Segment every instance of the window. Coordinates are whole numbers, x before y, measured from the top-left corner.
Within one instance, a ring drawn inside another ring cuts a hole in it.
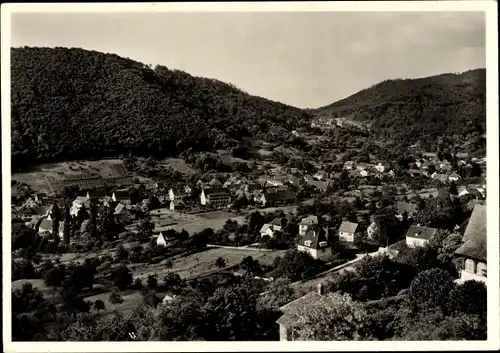
[[[476,273],[479,275],[487,277],[486,276],[486,264],[482,262],[478,262],[477,265]]]
[[[311,240],[308,240],[304,242],[304,245],[307,246],[311,246]]]
[[[474,261],[470,259],[466,259],[465,262],[464,267],[465,271],[473,273],[475,272],[475,266]]]

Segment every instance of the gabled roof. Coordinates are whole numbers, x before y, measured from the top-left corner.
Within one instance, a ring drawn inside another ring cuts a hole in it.
[[[51,208],[50,206],[38,206],[36,207],[32,207],[33,212],[40,216],[43,216],[47,214]]]
[[[343,221],[339,229],[339,232],[354,233],[355,233],[358,227],[358,223],[354,223],[347,221]]]
[[[115,208],[115,212],[113,213],[118,214],[119,214],[125,210],[126,210],[125,205],[121,203],[119,203]]]
[[[105,191],[103,190],[89,190],[88,193],[90,198],[104,198],[106,195]]]
[[[326,231],[325,229],[319,226],[318,226],[313,229],[308,230],[305,235],[298,240],[298,244],[304,246],[308,247],[312,249],[319,249],[324,247],[326,246],[320,246],[321,241],[322,242],[327,242]],[[310,240],[310,245],[306,245],[308,241],[309,242]]]
[[[218,186],[222,185],[220,181],[215,178],[213,178],[208,184],[212,186]]]
[[[406,234],[406,237],[429,240],[437,231],[437,229],[433,228],[414,225],[411,225]]]
[[[486,262],[487,254],[487,250],[486,246],[487,242],[486,223],[486,211],[487,209],[485,205],[480,205],[476,204],[468,223],[462,239],[464,244],[456,250],[456,254],[472,258]]]
[[[272,229],[272,225],[267,223],[263,225],[260,230],[260,233],[264,233],[265,232],[269,229],[273,230]]]
[[[226,188],[211,188],[209,189],[204,189],[204,192],[207,197],[220,196],[230,196],[230,193],[228,189]]]
[[[130,194],[129,191],[125,190],[115,190],[113,194],[117,200],[127,200],[130,198]]]
[[[274,192],[266,192],[265,191],[264,196],[267,201],[280,201],[291,200],[295,199],[295,195],[292,191],[288,190],[278,190]]]
[[[273,225],[278,226],[282,226],[283,222],[282,218],[277,217],[273,219],[270,224]]]
[[[318,217],[314,215],[309,215],[311,216],[306,217],[301,220],[300,224],[308,224],[306,225],[314,224],[318,224]]]
[[[314,303],[321,301],[326,301],[327,299],[323,296],[315,292],[311,292],[281,307],[280,310],[284,314],[275,322],[286,327],[290,327],[295,325],[297,321],[295,316],[299,311],[302,308]]]

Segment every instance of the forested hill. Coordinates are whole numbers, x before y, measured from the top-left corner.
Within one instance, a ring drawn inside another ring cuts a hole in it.
[[[323,117],[343,118],[369,123],[374,137],[390,139],[403,144],[413,144],[420,141],[422,145],[432,148],[441,137],[457,135],[457,139],[464,142],[479,139],[482,134],[486,132],[486,69],[477,69],[458,74],[445,74],[419,79],[407,79],[387,80],[330,105],[315,110],[316,115]]]
[[[234,146],[245,136],[267,140],[288,138],[291,130],[310,123],[311,115],[297,108],[250,95],[229,84],[212,79],[194,77],[184,72],[160,66],[153,68],[141,63],[114,55],[74,48],[24,48],[12,48],[12,158],[13,166],[27,165],[49,161],[117,155],[130,153],[138,155],[170,155],[189,147],[202,150]]]

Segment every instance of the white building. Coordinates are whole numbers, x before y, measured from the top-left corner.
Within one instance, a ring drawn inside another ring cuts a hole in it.
[[[297,249],[300,251],[309,253],[314,259],[325,260],[331,256],[331,247],[328,243],[329,232],[328,227],[324,228],[317,226],[312,229],[309,229],[304,236],[301,237],[297,244]]]
[[[437,229],[433,228],[420,226],[416,225],[411,225],[406,234],[406,242],[407,246],[413,248],[418,247],[422,247],[429,242],[432,237],[437,231]]]

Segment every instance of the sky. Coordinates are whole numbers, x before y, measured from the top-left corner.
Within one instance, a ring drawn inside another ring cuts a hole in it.
[[[315,108],[330,104],[386,79],[399,78],[416,78],[486,67],[485,38],[485,17],[483,12],[228,12],[180,13],[20,13],[11,15],[11,46],[77,47],[115,54],[148,64],[164,66],[185,71],[193,75],[213,78],[231,83],[251,94],[303,108]]]

